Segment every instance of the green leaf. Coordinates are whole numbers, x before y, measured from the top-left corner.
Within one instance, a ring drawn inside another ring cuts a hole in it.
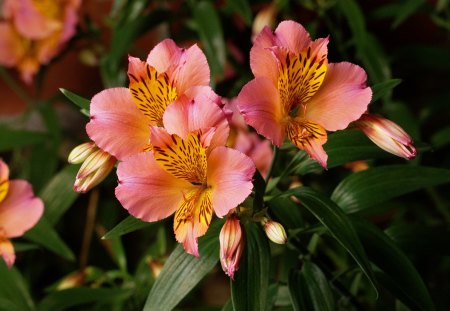
[[[36,243],[61,256],[66,259],[72,261],[76,259],[73,253],[59,236],[44,215],[37,224],[31,229],[25,233],[24,237]]]
[[[193,4],[192,9],[196,24],[196,29],[203,44],[203,48],[207,57],[211,70],[212,77],[223,75],[223,67],[225,63],[226,53],[226,49],[222,27],[217,11],[213,4],[208,1],[200,1]]]
[[[252,12],[248,1],[246,0],[231,0],[227,1],[228,6],[234,11],[238,13],[244,20],[247,25],[250,26],[252,21]]]
[[[383,271],[402,293],[407,299],[398,298],[413,309],[428,310],[435,310],[430,296],[422,279],[408,258],[404,254],[386,235],[373,225],[365,221],[360,220],[355,217],[352,220],[353,225],[362,241],[365,247],[369,259]]]
[[[153,223],[145,222],[130,215],[109,231],[101,238],[104,239],[111,239],[122,236],[122,235],[150,226],[154,225],[157,223]]]
[[[430,167],[426,167],[402,165],[393,165],[391,166],[378,167],[352,174],[343,180],[335,189],[331,197],[346,213],[352,213],[362,211],[372,206],[383,203],[398,196],[427,187],[431,187],[450,182],[450,170]]]
[[[23,309],[22,308],[11,301],[5,298],[1,298],[0,296],[0,311],[23,311]]]
[[[393,22],[392,27],[395,28],[397,27],[409,17],[418,11],[418,10],[421,6],[425,4],[426,0],[408,0],[406,1],[405,1],[400,5],[398,9],[396,18]]]
[[[113,302],[119,300],[123,300],[130,296],[132,293],[130,289],[111,288],[86,288],[82,287],[80,288],[73,288],[54,292],[44,298],[38,306],[39,311],[61,311],[71,307],[77,306],[89,303],[98,303]]]
[[[80,108],[83,113],[88,116],[89,116],[90,106],[90,100],[87,99],[68,90],[63,88],[59,88],[60,92],[67,98]]]
[[[48,140],[49,136],[47,133],[42,132],[38,132],[23,130],[12,129],[4,125],[0,125],[0,151],[6,151],[30,145],[38,144],[42,143],[47,140]]]
[[[19,271],[14,267],[9,269],[2,258],[0,258],[0,297],[5,297],[9,302],[9,304],[15,306],[12,308],[7,310],[10,311],[15,310],[26,311],[31,310],[35,310],[34,302],[31,297],[28,289],[24,281],[22,276]],[[1,308],[6,308],[8,301],[6,304],[0,303],[0,310],[6,310]]]
[[[327,279],[318,266],[309,261],[305,261],[301,271],[291,271],[288,284],[291,298],[294,310],[303,311],[315,310],[318,311],[330,311],[335,310],[335,305],[333,296]]]
[[[433,146],[435,149],[439,149],[446,146],[450,144],[450,126],[448,126],[441,129],[432,136],[431,139]]]
[[[268,241],[260,225],[252,222],[245,224],[246,234],[246,239],[245,250],[242,256],[238,271],[235,274],[235,279],[231,281],[231,291],[233,307],[235,311],[239,311],[244,310],[248,311],[253,310],[264,310],[267,304],[268,296],[270,260],[270,249]]]
[[[349,253],[354,259],[371,283],[376,292],[375,279],[362,245],[347,215],[332,201],[322,194],[307,187],[299,187],[287,191],[281,196],[289,196],[294,195],[300,200],[301,204],[309,210],[329,231],[336,239]]]
[[[73,185],[75,181],[75,177],[80,166],[78,165],[68,165],[52,178],[42,190],[38,196],[43,200],[45,208],[45,215],[48,221],[53,225],[57,223],[62,216],[74,202],[78,198],[79,194],[73,190]]]
[[[144,311],[158,311],[173,310],[178,304],[203,278],[217,263],[219,259],[219,241],[218,236],[223,221],[218,220],[212,224],[205,236],[199,239],[199,247],[200,257],[198,258],[186,253],[180,244],[176,247],[167,260],[148,296],[144,307]]]
[[[371,102],[372,103],[376,101],[380,98],[387,94],[394,88],[402,82],[402,80],[400,79],[391,79],[386,81],[382,82],[376,84],[371,87],[373,93],[372,97]]]

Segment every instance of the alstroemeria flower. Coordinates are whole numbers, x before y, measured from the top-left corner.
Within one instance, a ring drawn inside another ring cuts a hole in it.
[[[90,109],[91,120],[86,127],[87,132],[91,139],[101,148],[120,160],[130,155],[151,149],[149,126],[163,126],[163,116],[166,109],[171,103],[175,103],[185,98],[191,99],[200,94],[206,94],[218,102],[220,98],[209,88],[210,73],[206,57],[196,44],[187,49],[179,48],[171,39],[166,39],[154,47],[148,56],[147,61],[142,61],[137,58],[129,57],[128,75],[130,80],[129,88],[120,87],[107,89],[95,95],[92,99]]]
[[[5,261],[8,267],[12,267],[15,261],[15,254],[13,246],[10,239],[21,236],[36,224],[42,215],[44,207],[41,199],[35,197],[30,184],[24,180],[9,180],[9,167],[0,159],[0,255]]]
[[[252,190],[252,178],[256,168],[250,158],[238,151],[224,146],[228,133],[226,117],[222,110],[212,101],[203,98],[198,101],[181,101],[168,107],[164,116],[164,128],[152,126],[151,131],[151,140],[153,151],[130,156],[119,163],[117,173],[120,182],[116,190],[116,196],[124,207],[135,217],[151,222],[166,218],[175,212],[174,231],[178,242],[183,243],[185,250],[192,255],[199,256],[197,239],[206,233],[214,211],[218,217],[222,217],[245,200]]]
[[[326,167],[327,155],[322,146],[327,140],[327,131],[334,131],[344,129],[353,121],[359,118],[366,110],[371,98],[371,89],[366,86],[366,73],[359,66],[345,62],[333,64],[328,62],[327,57],[328,38],[322,38],[312,41],[307,31],[298,23],[291,21],[280,22],[274,33],[265,27],[256,39],[250,53],[250,63],[255,79],[245,85],[238,96],[237,103],[247,123],[253,127],[262,135],[269,139],[277,146],[281,146],[286,136],[296,147],[304,150],[324,167]]]
[[[0,22],[0,64],[10,67],[17,67],[23,80],[27,83],[31,83],[33,77],[37,72],[41,64],[46,64],[54,57],[58,54],[64,44],[75,34],[76,26],[78,21],[77,12],[82,0],[5,0],[1,9],[3,14],[4,21]]]

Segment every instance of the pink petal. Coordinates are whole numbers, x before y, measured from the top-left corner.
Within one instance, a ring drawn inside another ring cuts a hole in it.
[[[282,21],[278,26],[275,31],[275,35],[277,39],[277,45],[282,46],[288,48],[292,52],[296,54],[300,53],[303,50],[311,43],[311,40],[309,34],[304,27],[300,24],[296,22],[292,21]]]
[[[268,48],[276,46],[286,48],[291,52],[297,54],[307,47],[311,42],[310,36],[303,26],[293,21],[284,21],[279,24],[274,33],[272,33],[268,27],[265,27],[261,33],[256,37],[255,42],[250,52],[250,62],[252,71],[256,78],[257,77],[264,76],[270,79],[275,83],[277,83],[278,70],[276,61],[271,54]]]
[[[0,158],[0,185],[3,182],[8,181],[9,177],[9,168],[7,164]]]
[[[207,184],[212,188],[212,201],[214,210],[218,217],[222,217],[239,204],[243,202],[251,192],[253,187],[252,180],[255,169],[255,165],[251,159],[239,151],[225,147],[218,147],[210,152],[208,160]]]
[[[166,218],[175,212],[183,198],[183,193],[193,187],[189,182],[174,177],[163,170],[156,162],[151,152],[147,152],[134,155],[127,158],[118,165],[117,173],[119,180],[119,184],[116,188],[115,193],[117,198],[121,203],[124,208],[128,210],[131,215],[145,221],[151,222]]]
[[[39,12],[31,0],[14,0],[18,2],[16,9],[14,13],[14,18],[15,26],[19,33],[25,37],[30,39],[37,40],[42,39],[50,35],[51,33],[61,29],[63,23],[51,19]]]
[[[143,151],[148,145],[150,136],[147,119],[136,106],[127,88],[111,88],[103,91],[97,94],[92,98],[90,109],[91,120],[86,126],[86,130],[89,136],[100,148],[116,157],[119,161],[127,156]]]
[[[327,160],[328,156],[323,148],[323,144],[325,143],[319,140],[311,140],[310,139],[309,144],[305,145],[305,151],[309,154],[311,158],[315,160],[325,169],[327,168]]]
[[[66,4],[63,23],[63,29],[59,39],[60,44],[67,42],[70,38],[72,38],[76,31],[76,26],[78,22],[78,14],[77,12],[81,4],[81,0],[73,0]]]
[[[220,109],[215,100],[217,96],[209,87],[196,87],[196,89],[203,89],[203,92],[198,93],[195,98],[189,99],[186,95],[175,102],[169,105],[166,109],[163,119],[164,126],[170,134],[176,134],[181,137],[186,137],[188,133],[197,131],[202,129],[215,128],[214,135],[210,144],[211,149],[215,146],[225,145],[229,134],[229,127],[227,119],[224,112]]]
[[[177,47],[175,43],[170,39],[166,39],[156,46],[150,53],[147,59],[148,63],[156,68],[160,72],[167,72],[175,84],[176,88],[178,94],[182,94],[190,87],[198,85],[209,85],[210,79],[210,72],[206,57],[198,46],[194,45],[187,49]]]
[[[44,210],[44,206],[42,200],[34,196],[31,185],[26,180],[11,180],[8,193],[4,200],[0,204],[0,226],[6,233],[6,237],[10,238],[17,237],[22,235],[36,224],[42,215]]]
[[[278,91],[269,79],[261,77],[251,81],[244,86],[238,96],[237,103],[246,122],[250,125],[255,128],[258,133],[269,139],[275,144],[279,146],[283,143],[284,135],[284,129],[281,125],[283,117]]]
[[[17,65],[17,64],[24,54],[25,50],[21,40],[22,40],[20,36],[15,32],[10,24],[3,22],[0,25],[0,64],[4,66],[11,67]]]
[[[236,140],[234,148],[250,157],[253,161],[255,163],[256,167],[261,174],[264,179],[267,174],[272,161],[273,156],[273,152],[272,147],[269,141],[261,139],[257,134],[253,132],[249,132],[239,131],[236,137]]]
[[[10,240],[6,239],[1,239],[0,237],[0,257],[3,257],[4,260],[8,267],[8,269],[12,267],[14,263],[16,258],[14,249],[13,245]]]
[[[305,118],[319,124],[329,131],[334,131],[346,128],[350,122],[358,119],[366,111],[371,99],[372,93],[371,89],[366,86],[367,75],[361,67],[347,62],[340,62],[342,63],[329,64],[327,72],[323,83],[315,95],[307,102]]]

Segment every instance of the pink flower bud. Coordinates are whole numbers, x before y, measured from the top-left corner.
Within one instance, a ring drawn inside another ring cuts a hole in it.
[[[285,244],[287,240],[287,236],[284,228],[280,223],[264,218],[262,221],[263,228],[268,238],[273,242],[279,244]]]
[[[222,268],[227,275],[233,280],[235,271],[239,268],[239,264],[240,260],[244,247],[245,242],[244,238],[244,234],[239,220],[235,214],[229,216],[222,228],[220,234],[219,238],[220,242],[220,259]]]
[[[108,153],[100,149],[98,149],[91,153],[84,161],[77,174],[74,186],[74,191],[84,193],[91,189],[105,179],[112,169],[116,163],[116,159]]]
[[[355,126],[361,130],[377,145],[385,151],[406,159],[412,159],[416,156],[417,152],[413,144],[412,138],[399,126],[395,123],[379,116],[368,114],[363,114],[360,119],[355,122]]]

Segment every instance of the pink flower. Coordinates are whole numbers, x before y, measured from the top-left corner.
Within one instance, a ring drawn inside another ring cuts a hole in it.
[[[171,39],[166,39],[154,47],[148,56],[147,61],[142,61],[133,57],[129,57],[128,75],[130,80],[129,88],[120,87],[107,89],[95,95],[92,99],[90,109],[91,120],[86,127],[87,132],[91,139],[102,149],[120,160],[130,155],[145,151],[151,150],[149,126],[162,126],[164,113],[170,104],[175,104],[181,101],[186,101],[194,99],[198,96],[208,96],[219,102],[220,98],[209,88],[210,73],[206,58],[196,44],[187,49],[179,48]]]
[[[239,220],[235,214],[231,214],[227,219],[221,230],[219,237],[220,247],[220,260],[223,271],[232,279],[234,279],[234,273],[238,270],[240,262],[241,257],[244,249],[245,243],[245,235]]]
[[[327,131],[334,131],[344,129],[353,121],[359,118],[366,110],[371,98],[371,89],[366,86],[366,73],[358,66],[347,62],[328,64],[327,55],[328,38],[322,38],[312,41],[307,31],[298,23],[291,21],[285,21],[280,23],[274,33],[265,27],[256,39],[250,53],[250,65],[255,78],[245,85],[238,96],[238,104],[246,122],[276,145],[281,146],[286,136],[297,147],[304,150],[324,167],[326,167],[327,155],[322,146],[327,140]]]
[[[0,256],[2,256],[9,268],[13,266],[15,259],[15,254],[13,246],[10,239],[21,236],[36,224],[42,215],[44,207],[42,201],[38,198],[34,196],[31,186],[26,180],[9,180],[9,167],[0,159]]]
[[[223,217],[232,209],[245,200],[252,190],[252,178],[255,168],[250,158],[238,151],[224,146],[228,135],[228,125],[223,111],[208,97],[198,95],[199,99],[194,101],[182,100],[169,106],[164,115],[164,128],[153,126],[151,130],[151,142],[154,151],[136,154],[124,159],[118,166],[119,185],[116,189],[116,196],[121,203],[132,215],[145,221],[153,222],[168,217],[175,212],[174,231],[178,242],[183,243],[185,251],[199,257],[197,239],[205,234],[208,228],[214,211],[218,217]]]
[[[75,34],[76,26],[78,21],[77,12],[81,4],[81,0],[57,0],[57,1],[45,0],[39,1],[35,0],[5,0],[1,9],[6,20],[0,23],[0,64],[10,67],[17,67],[21,74],[22,79],[27,83],[31,83],[33,77],[37,72],[41,64],[46,64],[59,53],[63,45]]]
[[[400,157],[410,160],[414,158],[417,153],[412,138],[399,126],[395,123],[382,117],[370,114],[363,114],[360,119],[353,123],[356,127],[363,131],[374,143],[384,150]]]

